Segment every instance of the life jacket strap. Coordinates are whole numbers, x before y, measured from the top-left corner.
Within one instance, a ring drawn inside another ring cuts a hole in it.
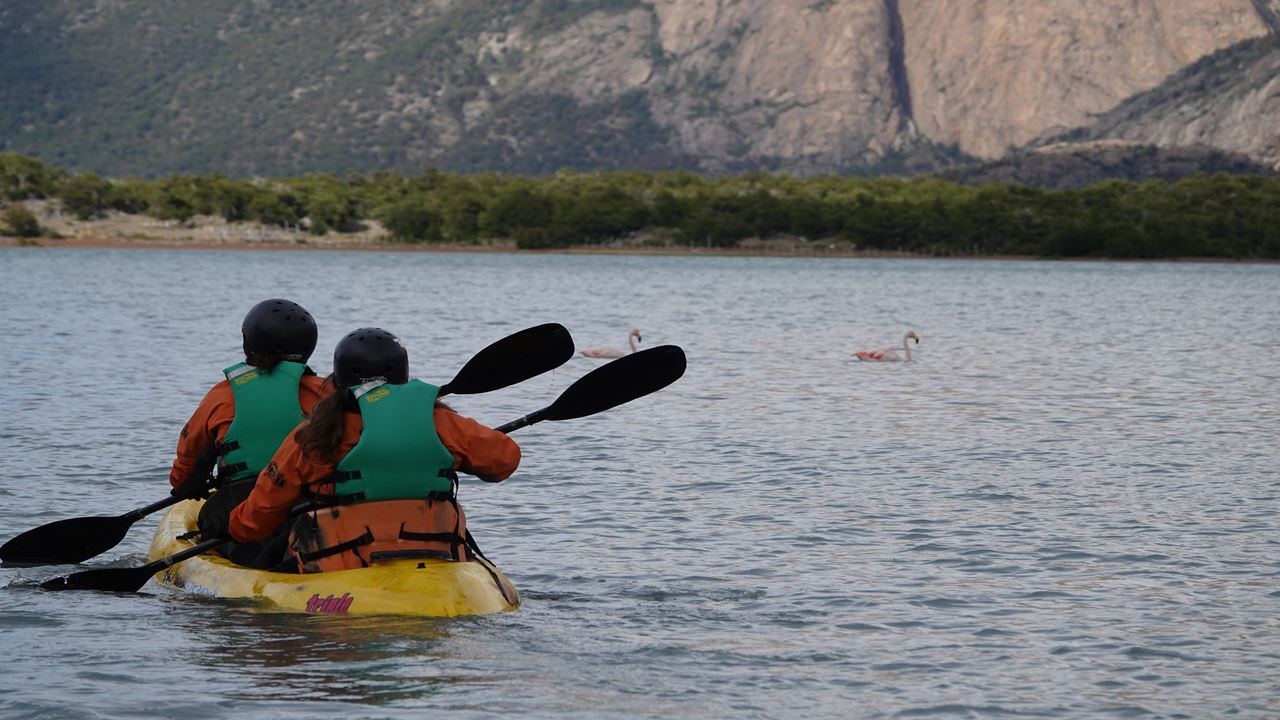
[[[366,528],[365,534],[357,538],[325,548],[321,548],[311,552],[307,552],[299,553],[298,557],[304,562],[308,562],[339,554],[374,542],[374,538],[371,532]]]
[[[488,560],[486,556],[483,553],[474,539],[469,529],[467,529],[464,541],[467,547],[477,556],[486,560]]]
[[[454,545],[461,544],[465,544],[465,539],[453,532],[435,533],[419,533],[405,530],[402,524],[398,538],[406,540],[433,542],[446,542]]]
[[[473,537],[469,529],[465,530],[465,542],[470,551],[474,554],[479,565],[486,570],[502,595],[506,599],[508,603],[515,604],[519,597],[508,592],[508,588],[502,581],[496,571],[496,567],[493,564],[482,552]]]
[[[215,485],[221,486],[228,479],[234,477],[241,472],[248,469],[248,462],[242,462],[226,464],[222,460],[227,454],[240,449],[240,442],[233,440],[227,443],[215,441],[212,446],[214,450],[214,457],[218,462],[217,466],[218,471]]]
[[[330,505],[351,505],[366,502],[366,494],[362,492],[346,494],[314,495],[318,499],[322,499]],[[437,491],[429,493],[424,499],[430,501],[439,501],[456,502],[456,486],[449,491]]]
[[[248,468],[248,464],[244,462],[243,462],[222,466],[219,477],[233,477],[240,472]]]
[[[435,498],[428,496],[428,501],[437,500],[443,500],[449,502],[454,508],[456,519],[454,528],[452,532],[438,533],[418,533],[405,530],[403,522],[400,528],[399,539],[434,542],[448,542],[450,547],[449,558],[456,562],[464,560],[463,548],[467,546],[467,539],[460,534],[458,530],[463,530],[469,536],[469,530],[461,528],[463,513],[456,500],[457,482],[456,476],[450,493],[434,493],[430,495],[443,495],[447,497]]]
[[[452,485],[449,491],[432,491],[424,499],[433,500],[456,499],[459,482],[457,472],[449,468],[438,471],[438,477],[448,479]],[[324,481],[335,484],[359,480],[364,478],[360,469],[351,470],[334,470]],[[334,497],[351,498],[346,504],[353,502],[363,502],[366,498],[366,494],[362,492],[340,495]]]

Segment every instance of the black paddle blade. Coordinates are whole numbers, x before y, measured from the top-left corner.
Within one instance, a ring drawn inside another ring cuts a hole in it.
[[[54,522],[32,529],[13,538],[0,547],[0,560],[6,565],[19,565],[26,566],[60,564],[75,564],[96,556],[114,547],[122,540],[134,520],[118,516],[102,516],[67,519]]]
[[[155,563],[137,568],[109,568],[84,571],[53,579],[41,584],[41,588],[48,590],[92,590],[118,592],[136,592],[157,572],[164,567],[162,563],[158,568]]]
[[[612,361],[583,376],[564,391],[539,419],[555,421],[577,418],[601,412],[657,391],[671,384],[682,376],[686,368],[686,358],[682,348],[672,345],[664,345],[640,351]]]
[[[109,568],[84,571],[47,581],[40,586],[47,590],[92,590],[116,592],[137,592],[155,574],[178,563],[217,548],[230,542],[230,537],[218,536],[203,541],[169,556],[136,568]],[[314,503],[305,503],[290,511],[290,517],[295,517],[314,507]]]
[[[523,330],[493,343],[476,354],[457,374],[450,382],[441,387],[441,394],[475,394],[484,393],[517,384],[560,366],[573,356],[575,350],[573,341],[566,327],[556,323],[548,323]]]

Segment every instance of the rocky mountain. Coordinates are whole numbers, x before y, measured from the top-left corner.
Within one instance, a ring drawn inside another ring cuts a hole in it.
[[[1079,130],[1062,136],[1061,141],[1081,141],[1110,139],[1150,143],[1161,147],[1208,146],[1246,155],[1280,170],[1280,37],[1272,36],[1243,43],[1210,55],[1182,70],[1157,87],[1128,99]]]
[[[1216,50],[1269,32],[1256,4],[1250,0],[1082,0],[1028,3],[1020,0],[930,0],[904,4],[904,22],[908,39],[906,58],[917,125],[925,135],[938,142],[957,144],[964,152],[991,159],[1035,139],[1082,125],[1093,115],[1107,110],[1131,95],[1155,87],[1170,74]]]
[[[26,152],[65,167],[121,176],[219,171],[236,176],[385,169],[415,172],[430,164],[453,170],[545,174],[561,169],[688,169],[716,173],[761,169],[801,174],[928,171],[968,158],[999,158],[1009,150],[1084,125],[1209,54],[1280,30],[1280,0],[1084,0],[1030,3],[1025,0],[435,0],[411,3],[394,0],[176,0],[159,4],[116,0],[19,0],[0,4],[0,150]],[[1273,122],[1242,116],[1230,122],[1239,147],[1264,153]]]

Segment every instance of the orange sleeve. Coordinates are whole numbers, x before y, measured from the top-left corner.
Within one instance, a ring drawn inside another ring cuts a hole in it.
[[[305,421],[287,437],[264,470],[260,473],[248,498],[235,508],[231,514],[228,529],[233,540],[244,542],[265,538],[285,522],[293,506],[303,499],[309,486],[319,485],[333,473],[336,463],[320,462],[304,453],[296,438],[298,430],[307,426]],[[343,440],[338,453],[339,457],[345,456],[358,441],[362,426],[359,414],[347,413]]]
[[[202,455],[214,443],[221,440],[234,418],[234,397],[229,382],[223,380],[212,387],[199,404],[191,417],[181,431],[169,478],[171,485],[175,488],[194,471]]]
[[[315,375],[304,375],[301,379],[299,387],[299,398],[300,406],[304,414],[309,416],[317,402],[332,393],[332,385],[325,382],[325,378]]]
[[[521,457],[519,445],[507,435],[485,426],[470,418],[464,417],[446,408],[437,407],[434,412],[434,421],[439,438],[454,456],[455,469],[477,476],[488,482],[499,482],[509,477],[517,468]]]

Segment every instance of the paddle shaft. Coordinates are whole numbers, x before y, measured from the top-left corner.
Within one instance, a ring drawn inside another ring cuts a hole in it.
[[[218,548],[230,542],[232,538],[226,537],[214,537],[196,544],[191,547],[169,556],[156,560],[136,570],[141,571],[147,571],[147,578],[178,563],[190,558]]]
[[[146,506],[123,514],[118,517],[122,520],[131,523],[157,511],[171,506],[183,500],[182,498],[172,495],[163,499]]]
[[[513,431],[541,421],[544,417],[546,413],[546,409],[540,410],[499,426],[494,429],[505,434],[509,434]]]

